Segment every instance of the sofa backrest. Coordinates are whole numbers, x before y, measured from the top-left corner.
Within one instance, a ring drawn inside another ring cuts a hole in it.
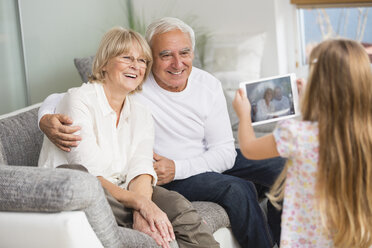
[[[88,56],[90,57],[79,58],[75,58],[74,61],[75,67],[76,67],[83,82],[88,82],[88,78],[92,73],[92,66],[94,58],[94,56]]]
[[[17,114],[0,118],[0,164],[31,166],[37,166],[43,138],[43,134],[39,129],[37,125],[37,121],[38,105],[19,112],[18,110]]]

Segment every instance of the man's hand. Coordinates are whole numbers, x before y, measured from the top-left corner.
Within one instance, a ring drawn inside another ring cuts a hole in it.
[[[64,151],[69,152],[71,147],[76,147],[81,139],[81,137],[73,134],[73,133],[81,129],[79,126],[70,126],[73,122],[68,116],[61,114],[45,114],[40,120],[39,124],[40,128],[49,139],[53,143],[59,148]]]
[[[149,224],[144,218],[138,211],[134,210],[133,213],[133,229],[137,230],[146,234],[153,238],[156,242],[156,243],[164,248],[170,248],[169,241],[165,240],[165,238],[163,238],[157,229],[153,231],[151,229]]]
[[[154,152],[153,157],[155,161],[153,164],[155,171],[157,174],[158,178],[157,185],[161,185],[166,184],[170,182],[174,179],[175,175],[175,165],[174,161],[167,158],[161,156],[155,153]]]

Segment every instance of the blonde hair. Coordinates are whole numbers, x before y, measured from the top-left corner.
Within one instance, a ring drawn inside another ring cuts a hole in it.
[[[142,51],[142,53],[147,62],[147,65],[143,81],[132,93],[142,90],[142,85],[151,71],[152,61],[152,55],[151,50],[149,46],[143,37],[138,33],[134,31],[125,29],[121,27],[115,27],[106,32],[101,41],[95,57],[93,61],[92,70],[92,75],[88,78],[92,82],[96,82],[103,83],[105,78],[105,73],[103,69],[107,64],[110,59],[125,53],[129,53],[133,47],[136,43]]]
[[[330,40],[323,42],[313,49],[310,58],[310,75],[302,103],[301,108],[303,120],[308,121],[318,122],[319,132],[319,156],[316,180],[315,193],[316,204],[324,227],[331,236],[335,247],[370,247],[372,243],[372,75],[370,62],[367,54],[362,46],[353,40]],[[283,199],[287,164],[285,169],[274,184],[269,195],[270,200],[276,204]]]
[[[266,99],[266,96],[270,93],[271,93],[273,97],[273,89],[271,88],[266,88],[264,92],[263,98]]]

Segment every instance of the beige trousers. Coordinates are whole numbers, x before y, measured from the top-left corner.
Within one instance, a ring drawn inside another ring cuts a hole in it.
[[[220,247],[214,238],[209,227],[207,225],[202,219],[189,201],[177,192],[171,191],[158,186],[154,186],[153,191],[152,200],[162,211],[166,213],[173,227],[177,242],[180,248],[211,248]],[[119,226],[132,228],[133,222],[133,218],[132,209],[126,207],[118,201],[108,192],[104,190],[108,201],[111,207],[117,222]],[[74,169],[89,172],[84,166],[71,164],[73,165],[62,165],[57,168],[63,168]]]

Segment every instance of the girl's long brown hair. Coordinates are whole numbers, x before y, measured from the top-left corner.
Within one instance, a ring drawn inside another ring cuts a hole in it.
[[[372,73],[369,59],[364,49],[359,43],[349,40],[329,40],[323,42],[313,49],[310,58],[310,75],[301,106],[303,120],[318,122],[319,132],[319,157],[315,190],[316,202],[325,229],[331,234],[335,247],[370,247],[372,243]],[[285,168],[275,183],[268,196],[270,200],[276,203],[283,200],[284,185],[287,167]]]

